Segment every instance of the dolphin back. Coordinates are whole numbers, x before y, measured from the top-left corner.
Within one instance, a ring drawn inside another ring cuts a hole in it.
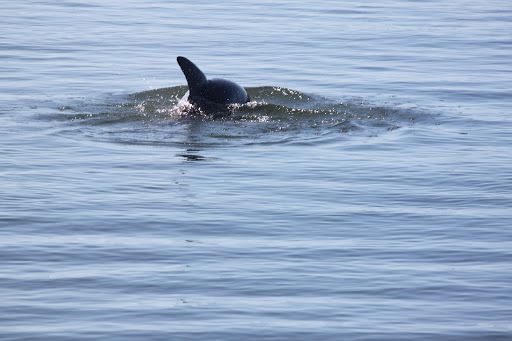
[[[199,69],[196,65],[186,58],[181,56],[177,56],[177,61],[181,69],[184,74],[188,84],[189,90],[191,96],[196,96],[200,95],[202,87],[207,84],[207,79],[203,72]]]
[[[228,104],[239,103],[245,103],[249,101],[249,98],[245,89],[239,85],[231,81],[223,79],[215,78],[207,81],[208,86],[203,89],[202,96],[213,102],[218,103]]]

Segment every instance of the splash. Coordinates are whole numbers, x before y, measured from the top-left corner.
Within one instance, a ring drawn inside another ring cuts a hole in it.
[[[111,99],[111,103],[103,104],[81,103],[74,105],[67,103],[59,115],[69,121],[76,127],[88,131],[88,135],[114,142],[124,143],[181,144],[193,145],[200,144],[219,144],[300,143],[328,138],[337,139],[349,139],[353,136],[378,136],[397,129],[414,120],[414,115],[407,111],[387,107],[371,106],[353,101],[342,102],[281,87],[259,87],[246,89],[252,101],[244,104],[232,104],[227,106],[209,107],[206,111],[186,101],[187,87],[179,86],[147,91]]]

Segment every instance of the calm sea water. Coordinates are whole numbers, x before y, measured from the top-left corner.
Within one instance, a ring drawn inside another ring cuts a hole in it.
[[[512,6],[510,1],[271,1],[48,1],[0,1],[0,322],[1,340],[507,340],[512,339]],[[175,59],[178,54],[192,59],[208,76],[228,78],[246,87],[253,102],[233,109],[228,117],[214,118],[184,115],[176,105],[188,88]]]

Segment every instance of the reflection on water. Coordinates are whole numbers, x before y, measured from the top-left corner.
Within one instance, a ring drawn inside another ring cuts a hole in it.
[[[177,156],[184,159],[186,161],[202,161],[207,160],[207,158],[196,153],[201,152],[201,150],[195,149],[186,149],[186,153],[182,153],[175,155]]]

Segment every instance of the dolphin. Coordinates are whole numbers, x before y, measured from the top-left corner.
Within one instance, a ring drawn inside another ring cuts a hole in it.
[[[188,101],[194,104],[203,105],[226,105],[238,103],[241,104],[249,102],[250,99],[245,89],[239,85],[231,81],[222,79],[207,79],[204,73],[193,63],[188,59],[178,55],[177,61],[181,69],[184,74],[188,84],[189,92]]]

